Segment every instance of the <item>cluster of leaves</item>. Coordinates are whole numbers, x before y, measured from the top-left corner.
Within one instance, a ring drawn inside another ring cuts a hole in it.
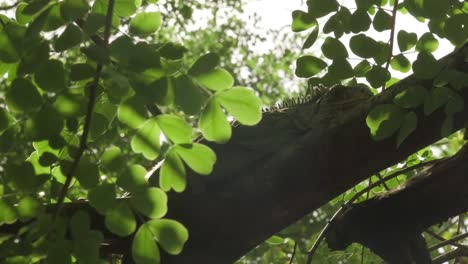
[[[70,202],[84,197],[104,218],[107,229],[120,237],[134,235],[132,253],[135,263],[159,263],[159,247],[171,254],[179,254],[188,238],[188,230],[178,221],[163,218],[167,211],[167,191],[183,192],[186,186],[186,165],[201,175],[210,174],[216,159],[215,153],[207,146],[194,141],[200,133],[208,140],[223,143],[229,140],[231,131],[228,114],[244,125],[255,125],[261,118],[261,103],[252,90],[234,85],[234,79],[229,72],[219,66],[219,55],[209,53],[197,59],[191,66],[185,58],[189,50],[180,44],[151,38],[161,27],[163,16],[159,11],[145,11],[147,5],[156,5],[158,1],[96,0],[90,5],[87,0],[32,0],[18,3],[13,18],[0,14],[0,76],[4,76],[0,85],[0,150],[1,154],[0,224],[9,224],[19,221],[33,221],[22,237],[6,236],[1,239],[0,258],[17,263],[35,263],[45,260],[49,263],[103,263],[98,250],[104,238],[101,231],[91,229],[90,216],[82,210],[69,217],[55,210],[46,211],[44,204],[59,203],[65,198]],[[159,177],[159,187],[149,185],[146,167],[156,160],[163,160]],[[113,36],[108,43],[108,32]],[[130,199],[117,199],[127,195]]]
[[[294,11],[292,29],[296,32],[313,29],[303,44],[304,49],[311,47],[316,41],[320,32],[329,34],[321,45],[322,53],[331,63],[312,55],[305,55],[297,59],[296,76],[307,78],[311,77],[308,81],[311,86],[321,83],[330,85],[344,81],[351,85],[356,85],[359,78],[363,78],[374,88],[389,86],[398,80],[392,77],[389,66],[394,70],[406,73],[413,69],[415,77],[422,80],[434,79],[433,88],[429,89],[419,86],[412,87],[397,95],[394,103],[376,107],[368,116],[367,122],[374,140],[383,140],[398,132],[397,147],[417,128],[417,116],[413,110],[424,104],[424,114],[429,115],[439,108],[444,106],[447,117],[442,127],[442,134],[446,136],[453,132],[453,115],[463,110],[463,102],[456,92],[468,83],[468,77],[465,73],[444,69],[432,54],[438,48],[439,42],[435,36],[448,39],[455,47],[465,44],[468,37],[468,32],[466,27],[468,4],[462,1],[444,1],[428,0],[423,1],[407,0],[400,2],[393,0],[356,0],[354,11],[334,1],[307,0],[308,12],[298,10]],[[429,31],[420,35],[402,30],[395,33],[395,21],[398,13],[411,15],[421,22],[427,22]],[[381,32],[388,31],[390,40],[386,42],[375,39],[365,32],[371,30]],[[362,61],[353,66],[350,62],[349,50]],[[417,59],[412,62],[405,55],[413,50],[417,53]],[[353,34],[349,38],[349,43],[345,44],[339,39],[348,34]],[[327,19],[322,28],[316,19],[327,16]],[[393,54],[394,42],[398,43],[399,53]],[[386,10],[389,5],[393,10]],[[327,68],[326,74],[321,72]],[[321,77],[312,77],[320,74]]]
[[[468,84],[468,77],[466,73],[443,68],[433,55],[439,45],[439,38],[446,38],[456,47],[464,45],[468,38],[467,23],[468,4],[464,1],[434,0],[355,0],[354,3],[325,0],[307,0],[308,11],[297,10],[292,12],[292,31],[297,32],[310,31],[302,46],[305,51],[320,42],[322,56],[304,54],[296,60],[296,76],[308,79],[309,86],[324,84],[328,86],[338,83],[345,83],[349,86],[358,85],[369,85],[373,88],[388,87],[399,80],[392,76],[392,70],[407,74],[412,71],[417,79],[424,81],[434,79],[431,89],[416,84],[403,90],[396,95],[392,104],[379,105],[369,113],[366,121],[373,139],[383,140],[396,135],[396,146],[400,146],[404,141],[417,127],[419,112],[427,116],[442,108],[447,116],[440,130],[446,138],[432,147],[421,150],[409,156],[403,163],[390,167],[370,179],[359,184],[295,224],[280,232],[279,236],[288,238],[282,240],[274,237],[258,247],[242,259],[238,263],[257,263],[259,254],[263,258],[276,258],[285,262],[291,259],[295,240],[298,246],[293,263],[305,263],[308,248],[304,247],[314,241],[323,227],[338,208],[368,186],[370,182],[374,182],[388,175],[438,157],[453,155],[464,143],[461,133],[453,134],[453,116],[464,109],[463,101],[458,92]],[[314,261],[321,263],[336,263],[340,261],[346,263],[381,262],[378,257],[356,245],[352,245],[345,251],[331,253],[326,246],[320,246],[314,257]],[[396,15],[409,15],[422,23],[427,23],[428,31],[417,34],[403,30],[395,31]],[[360,197],[361,201],[396,187],[412,176],[415,172],[400,175],[369,191],[368,195]],[[432,228],[450,237],[457,229],[453,223]],[[388,32],[389,41],[382,41],[373,37],[375,32]],[[408,54],[417,54],[415,61],[410,61]],[[437,149],[438,155],[434,155],[431,149]],[[438,241],[429,238],[428,243]]]

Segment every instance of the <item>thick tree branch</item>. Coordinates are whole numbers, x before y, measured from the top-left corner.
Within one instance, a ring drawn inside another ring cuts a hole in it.
[[[399,189],[350,207],[336,220],[327,237],[327,242],[332,249],[342,249],[354,242],[359,242],[372,250],[390,263],[410,263],[423,264],[431,262],[429,252],[421,235],[424,230],[433,225],[443,221],[452,216],[468,211],[468,194],[466,190],[466,171],[468,171],[468,144],[455,156],[449,159],[438,162],[437,164],[413,177]],[[453,240],[442,242],[442,246],[449,245]]]

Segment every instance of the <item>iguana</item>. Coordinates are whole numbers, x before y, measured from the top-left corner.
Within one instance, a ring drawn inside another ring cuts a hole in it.
[[[230,172],[231,177],[236,178],[235,182],[245,186],[241,188],[253,187],[257,184],[267,184],[269,179],[258,179],[246,178],[245,181],[239,180],[239,171],[249,167],[262,167],[255,164],[267,161],[280,163],[287,159],[289,152],[294,150],[294,145],[300,144],[304,137],[314,137],[318,140],[322,133],[340,125],[362,111],[355,111],[354,107],[372,98],[373,94],[367,86],[357,86],[349,87],[342,85],[335,85],[328,89],[321,85],[312,88],[306,96],[268,109],[263,114],[262,121],[254,126],[245,126],[236,124],[233,129],[233,135],[228,144],[220,145],[209,142],[203,142],[213,148],[220,158],[217,162],[212,177],[196,180],[200,176],[188,177],[189,185],[193,192],[204,192],[212,184],[217,186],[220,181],[230,184],[226,177],[217,177],[217,171]],[[258,173],[262,177],[268,177],[264,173]],[[256,181],[255,185],[250,181]],[[266,162],[264,166],[269,166]]]

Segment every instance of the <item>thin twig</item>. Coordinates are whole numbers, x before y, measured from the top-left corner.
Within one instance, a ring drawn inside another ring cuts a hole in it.
[[[446,253],[437,257],[432,260],[432,264],[439,264],[446,263],[451,260],[463,256],[468,257],[468,250],[462,248],[458,248],[454,250]]]
[[[66,175],[66,180],[62,188],[59,196],[57,202],[57,210],[55,216],[59,215],[63,205],[65,197],[69,189],[75,173],[77,169],[84,152],[88,148],[87,143],[91,125],[96,99],[97,89],[103,66],[102,64],[98,64],[95,71],[94,78],[92,82],[89,86],[89,98],[85,120],[83,128],[83,132],[80,139],[80,144],[75,156],[73,162],[68,171]],[[110,31],[113,13],[114,4],[114,0],[109,0],[106,19],[104,38],[104,42],[107,48],[110,35]]]
[[[297,242],[295,242],[294,245],[293,251],[289,261],[288,263],[291,264],[293,264],[294,259],[296,254],[297,246]]]
[[[429,249],[428,247],[428,251],[432,251],[445,246],[450,245],[455,242],[463,239],[468,237],[468,232],[454,237],[450,239],[448,239],[440,243],[430,247]],[[466,246],[464,245],[463,245],[464,247]]]
[[[386,65],[385,66],[385,70],[388,71],[391,59],[392,59],[393,55],[394,38],[395,32],[396,18],[399,1],[400,0],[395,0],[394,5],[394,7],[392,11],[392,25],[390,33],[389,45],[389,49],[387,57]],[[383,85],[383,89],[385,89],[385,84],[386,86],[385,82]]]
[[[16,7],[20,2],[16,2],[10,5],[0,6],[0,11],[6,11]]]
[[[433,237],[438,240],[444,242],[448,240],[446,239],[445,239],[436,233],[430,230],[426,230],[425,232]],[[456,242],[453,242],[449,245],[456,247],[460,247],[464,248],[468,250],[468,245],[466,245],[460,244]]]
[[[344,211],[344,209],[348,207],[361,196],[372,189],[386,181],[390,180],[398,176],[422,167],[426,167],[434,164],[442,160],[447,159],[445,158],[437,160],[432,160],[424,163],[420,163],[415,165],[393,173],[382,179],[375,182],[354,195],[351,199],[338,209],[322,230],[312,247],[309,251],[308,254],[307,264],[312,264],[312,258],[316,251],[328,232],[331,226],[339,215]]]

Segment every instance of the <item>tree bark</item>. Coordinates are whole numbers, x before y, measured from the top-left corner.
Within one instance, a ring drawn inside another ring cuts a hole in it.
[[[468,144],[456,155],[446,160],[442,160],[429,168],[414,176],[398,189],[349,207],[333,222],[326,239],[329,247],[335,250],[342,250],[352,243],[357,242],[369,248],[388,262],[398,264],[412,263],[421,264],[432,263],[430,256],[421,233],[431,226],[441,222],[452,216],[468,211],[468,198],[466,174],[468,170]]]

